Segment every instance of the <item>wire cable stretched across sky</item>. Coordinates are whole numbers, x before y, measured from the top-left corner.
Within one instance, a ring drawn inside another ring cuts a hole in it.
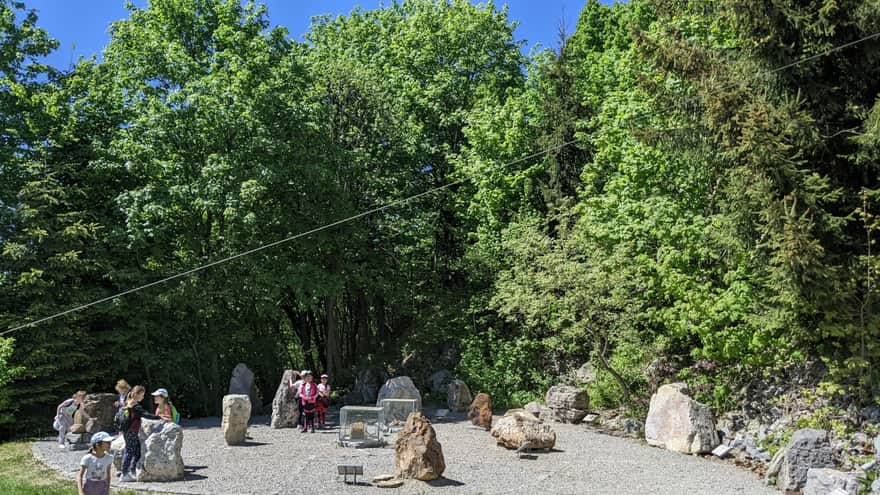
[[[225,263],[341,225],[412,201],[461,184],[470,180],[466,178],[435,187],[414,195],[387,203],[354,215],[245,251],[142,285],[29,322],[12,327],[0,333],[2,336],[73,313],[78,312],[102,303],[191,275],[217,265]],[[766,74],[774,74],[822,57],[837,51],[880,37],[879,32],[843,44],[770,70]],[[572,140],[538,151],[502,165],[506,167],[564,148],[579,141],[579,139]],[[663,114],[682,105],[677,103],[657,112],[637,116],[635,120]],[[736,85],[728,85],[710,92],[709,96],[731,88]]]

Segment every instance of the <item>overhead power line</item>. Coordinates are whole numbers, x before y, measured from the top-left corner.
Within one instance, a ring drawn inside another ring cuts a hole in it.
[[[468,177],[435,187],[414,195],[394,201],[336,221],[245,251],[210,262],[182,272],[105,297],[88,303],[73,307],[67,310],[10,328],[0,333],[2,336],[73,313],[78,312],[96,305],[197,273],[211,267],[225,263],[341,225],[395,207],[469,181]],[[826,50],[770,70],[766,74],[774,74],[825,56],[837,51],[880,37],[880,31]],[[578,142],[578,138],[539,151],[501,165],[507,167],[565,147]],[[658,111],[636,117],[636,120],[665,113],[682,105],[677,103]],[[713,95],[736,86],[732,84],[710,91],[707,95]]]

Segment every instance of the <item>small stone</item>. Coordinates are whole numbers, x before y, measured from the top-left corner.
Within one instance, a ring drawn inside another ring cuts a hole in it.
[[[878,461],[877,459],[873,459],[863,464],[859,467],[860,470],[866,472],[873,470],[877,467]]]
[[[404,480],[400,479],[388,479],[390,480],[376,482],[376,486],[380,488],[398,488],[404,484]]]
[[[496,439],[498,444],[510,449],[518,449],[528,442],[532,450],[549,449],[555,447],[556,435],[549,425],[541,423],[539,419],[527,411],[520,409],[515,409],[507,412],[494,426],[491,431],[491,435]]]
[[[598,421],[600,417],[598,414],[589,413],[591,414],[587,414],[583,419],[582,422],[589,425],[594,425],[598,424]]]
[[[395,475],[391,474],[386,474],[382,475],[379,475],[374,477],[372,480],[373,483],[376,483],[390,480],[395,479]]]
[[[474,425],[487,429],[487,430],[491,428],[492,420],[492,402],[490,396],[484,393],[479,393],[469,407],[469,417]]]
[[[728,456],[733,449],[730,446],[721,445],[712,450],[712,455],[722,459]]]

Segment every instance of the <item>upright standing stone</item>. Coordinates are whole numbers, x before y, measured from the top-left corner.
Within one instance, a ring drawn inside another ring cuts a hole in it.
[[[707,406],[699,403],[690,397],[687,386],[681,382],[662,386],[652,397],[645,426],[645,437],[648,444],[687,454],[697,454],[708,453],[720,444],[711,411]]]
[[[247,395],[224,395],[222,406],[223,414],[221,427],[226,445],[235,445],[243,443],[246,439],[248,422],[251,410],[251,404]]]
[[[469,407],[469,417],[474,425],[487,429],[487,430],[491,428],[492,420],[492,402],[490,396],[485,393],[479,393]]]
[[[114,404],[118,398],[116,394],[108,393],[96,393],[87,395],[84,400],[82,406],[77,412],[89,419],[84,423],[87,425],[86,432],[92,434],[102,431],[109,432],[114,431],[114,418],[116,411]]]
[[[256,387],[254,373],[244,364],[239,362],[234,369],[230,381],[228,395],[248,395],[251,402],[252,411],[258,415],[262,405],[262,400],[258,388]]]
[[[447,384],[447,406],[450,410],[458,412],[467,410],[472,401],[470,391],[466,383],[461,380],[456,379]]]
[[[547,407],[551,409],[551,416],[553,420],[564,423],[578,423],[588,414],[588,397],[586,391],[580,389],[576,387],[565,385],[557,385],[552,387],[546,392],[545,400]]]
[[[403,428],[399,433],[395,446],[395,461],[397,472],[397,477],[403,479],[416,479],[424,481],[430,481],[439,478],[445,470],[445,462],[441,445],[436,437],[436,433],[428,419],[420,412],[415,412],[410,414]]]
[[[806,484],[808,472],[811,468],[833,468],[832,450],[826,430],[803,429],[795,431],[791,439],[784,449],[777,453],[768,469],[767,476],[768,482],[776,476],[776,485],[779,490],[785,492],[801,490]]]
[[[124,452],[125,446],[125,440],[123,435],[119,435],[112,441],[111,446],[111,451],[114,457],[113,462],[117,472],[122,472],[122,457]]]
[[[272,414],[270,424],[272,428],[291,428],[297,426],[299,421],[299,410],[295,403],[294,399],[295,391],[293,391],[290,385],[296,372],[293,370],[286,370],[283,375],[273,400],[272,407]]]
[[[382,399],[413,399],[417,401],[417,410],[421,410],[421,394],[412,381],[408,376],[400,376],[387,380],[380,390],[376,400],[376,406],[381,406]]]
[[[180,426],[172,422],[142,419],[140,435],[140,439],[143,447],[141,463],[137,472],[137,482],[174,481],[183,479],[184,473],[184,465],[181,453],[183,438],[183,431]]]

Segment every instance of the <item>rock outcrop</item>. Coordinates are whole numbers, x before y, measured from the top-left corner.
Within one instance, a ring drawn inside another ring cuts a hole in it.
[[[151,420],[143,419],[140,434],[141,443],[143,447],[141,465],[137,471],[137,482],[174,481],[183,479],[184,473],[184,464],[181,454],[183,439],[183,429],[175,423],[158,420]]]
[[[645,426],[645,437],[648,444],[687,454],[696,454],[709,453],[720,443],[715,427],[713,416],[708,406],[701,404],[690,397],[687,386],[681,382],[662,386],[652,397]]]
[[[479,393],[471,404],[469,408],[468,416],[473,424],[486,429],[490,429],[492,424],[492,402],[490,396],[485,393]]]
[[[441,445],[437,439],[436,434],[429,420],[420,412],[416,412],[409,415],[403,429],[399,432],[395,447],[396,478],[405,479],[416,479],[424,481],[430,481],[439,478],[443,473],[446,467]]]
[[[554,447],[556,439],[556,434],[549,425],[543,423],[531,413],[523,409],[516,409],[507,412],[503,417],[498,420],[491,430],[491,435],[496,439],[498,444],[510,449],[518,449],[528,442],[529,448],[534,450],[543,449],[550,449]]]
[[[288,428],[297,427],[299,420],[299,410],[294,400],[295,391],[290,386],[291,380],[296,381],[294,377],[298,376],[294,370],[286,370],[276,391],[272,404],[272,413],[270,423],[271,428]]]
[[[421,410],[421,394],[412,381],[408,376],[400,376],[388,379],[379,391],[376,400],[376,405],[380,407],[382,399],[412,399],[417,401],[417,410]]]
[[[794,432],[791,439],[784,449],[780,450],[773,459],[768,467],[767,476],[768,481],[775,479],[777,488],[784,492],[800,490],[805,487],[809,471],[814,468],[830,468],[834,466],[831,446],[829,441],[828,434],[825,430],[809,429],[802,429]]]
[[[832,469],[818,468],[808,469],[806,481],[803,491],[803,495],[835,495],[844,493],[847,495],[858,495],[860,484],[856,473],[846,473]]]
[[[223,397],[222,406],[223,415],[222,420],[221,427],[226,445],[235,445],[243,443],[246,439],[248,422],[251,414],[251,403],[248,396],[243,394],[237,395],[227,395]]]
[[[551,411],[551,418],[555,421],[566,423],[578,423],[588,414],[588,397],[586,391],[580,389],[572,386],[564,385],[557,385],[550,388],[547,392],[545,398],[546,405]]]
[[[470,390],[464,381],[456,379],[447,384],[447,407],[452,411],[458,412],[467,410],[472,401]]]
[[[101,431],[110,432],[114,431],[114,418],[116,411],[114,404],[117,399],[117,395],[110,393],[94,393],[86,396],[80,408],[77,412],[77,416],[83,416],[83,422],[86,426],[86,433],[93,434]]]

